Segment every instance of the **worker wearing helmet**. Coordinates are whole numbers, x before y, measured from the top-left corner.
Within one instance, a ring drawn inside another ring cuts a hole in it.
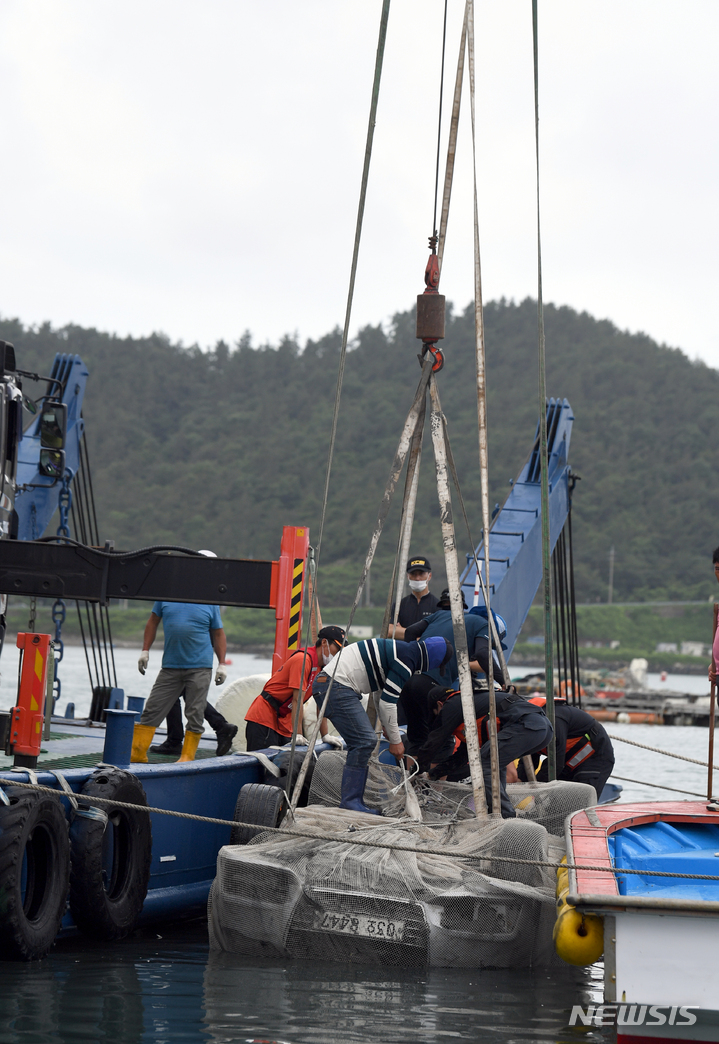
[[[482,672],[488,674],[489,632],[486,607],[476,607],[468,612],[464,602],[464,619],[470,662],[470,670],[474,673]],[[441,594],[434,613],[414,623],[405,630],[405,641],[414,641],[420,638],[441,637],[453,643],[454,635],[449,590],[445,589]],[[458,680],[458,668],[456,654],[447,666],[449,681]],[[506,634],[506,625],[503,619],[492,611],[500,642]],[[494,661],[494,676],[499,677],[502,671],[495,652],[493,657]],[[436,669],[426,673],[438,684],[443,681]]]
[[[403,689],[399,702],[400,722],[407,726],[408,753],[413,753],[415,747],[421,746],[433,721],[432,711],[427,701],[428,693],[438,684],[448,684],[458,687],[458,666],[455,654],[447,665],[447,673],[444,680],[436,669],[412,676]],[[486,675],[489,668],[489,637],[486,610],[483,606],[480,613],[475,608],[464,615],[470,671],[477,676],[481,671]],[[439,636],[449,641],[455,640],[450,605],[449,591],[445,589],[442,593],[435,613],[407,628],[405,638],[409,641]],[[500,641],[506,633],[506,626],[502,618],[492,611]],[[500,663],[493,651],[494,677],[498,680],[501,676]]]

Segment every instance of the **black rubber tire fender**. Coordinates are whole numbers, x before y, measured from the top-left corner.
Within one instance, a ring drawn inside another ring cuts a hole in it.
[[[95,939],[114,940],[123,938],[134,929],[142,909],[148,888],[152,850],[151,818],[148,813],[102,804],[101,808],[109,815],[107,827],[101,821],[76,816],[70,829],[71,852],[70,907],[76,925],[85,934]],[[78,795],[96,796],[147,806],[145,791],[137,776],[125,770],[100,768],[86,781]]]
[[[234,845],[244,845],[261,832],[263,827],[278,827],[287,811],[287,801],[284,791],[278,787],[265,784],[245,784],[240,790],[235,807],[234,818],[236,822],[253,823],[258,824],[258,829],[237,826],[232,829],[230,843]]]
[[[65,912],[70,868],[70,849],[66,814],[59,799],[47,794],[32,793],[16,787],[2,785],[11,805],[0,805],[0,959],[22,961],[38,960],[44,957],[55,941]]]

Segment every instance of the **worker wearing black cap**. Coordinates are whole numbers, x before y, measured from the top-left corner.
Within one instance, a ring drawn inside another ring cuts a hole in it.
[[[517,815],[506,791],[506,768],[515,760],[543,749],[551,738],[553,730],[543,708],[512,692],[496,691],[497,734],[501,812],[503,818],[513,818]],[[427,697],[435,719],[422,745],[411,752],[418,763],[420,770],[429,770],[433,778],[462,779],[469,771],[463,708],[459,690],[437,685]],[[487,721],[489,710],[489,690],[474,688],[474,706],[481,746],[480,754],[488,808],[492,812],[490,741]],[[454,751],[456,738],[460,741],[459,747]]]
[[[429,590],[429,584],[432,575],[430,561],[424,556],[412,556],[407,563],[407,578],[410,589],[410,593],[401,600],[400,605],[397,625],[394,629],[390,627],[389,636],[403,641],[405,629],[411,625],[428,617],[434,613],[437,607],[438,599]]]

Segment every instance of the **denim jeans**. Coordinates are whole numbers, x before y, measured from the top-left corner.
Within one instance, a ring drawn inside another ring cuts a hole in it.
[[[361,703],[359,694],[347,686],[333,682],[325,714],[344,739],[348,750],[346,764],[352,767],[367,767],[377,739],[375,732]],[[324,672],[320,672],[313,685],[313,693],[319,713],[331,679]]]

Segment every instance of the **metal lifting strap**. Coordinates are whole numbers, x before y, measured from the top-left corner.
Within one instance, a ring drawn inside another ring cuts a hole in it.
[[[405,493],[402,505],[402,516],[400,524],[400,532],[389,591],[382,626],[381,637],[386,638],[389,633],[389,622],[397,627],[400,614],[400,604],[405,574],[403,563],[409,560],[409,549],[414,521],[418,484],[420,484],[420,466],[422,459],[422,442],[425,431],[425,418],[427,410],[427,396],[425,396],[412,438],[407,465],[407,476],[405,480]],[[370,721],[373,715],[369,714]]]
[[[444,430],[447,459],[457,493],[467,532],[469,546],[475,548],[468,517],[451,448],[446,418],[444,418]],[[493,616],[491,611],[488,615],[488,623],[492,638],[492,643],[496,651],[505,688],[510,685],[511,680]],[[536,785],[536,777],[531,756],[525,755],[522,759],[527,779],[530,784]],[[489,604],[487,594],[482,576],[476,551],[472,551],[474,562],[477,573],[477,578],[481,586],[485,600],[485,604]]]
[[[475,65],[474,56],[474,12],[473,1],[469,0],[467,7],[467,41],[469,68],[473,174],[474,262],[475,358],[476,362],[479,454],[484,549],[484,593],[488,619],[488,672],[489,706],[488,727],[490,750],[492,789],[492,811],[495,816],[500,815],[500,785],[492,636],[490,594],[490,534],[487,413],[486,361],[483,311],[479,231],[476,153]]]
[[[329,486],[337,428],[340,401],[346,358],[353,299],[367,190],[384,54],[390,5],[390,0],[383,0],[373,82],[372,94],[360,193],[344,325],[342,337],[335,399],[327,464],[318,542],[316,552],[318,568],[320,558],[329,491]]]
[[[540,199],[538,71],[538,0],[532,0],[533,53],[534,63],[534,101],[535,125],[537,234],[538,308],[538,362],[539,380],[538,384],[540,443],[542,557],[543,571],[543,604],[545,651],[545,687],[546,699],[545,710],[554,730],[555,717],[554,708],[553,655],[551,580],[551,547],[549,509],[548,476],[546,371],[541,252]],[[554,732],[548,744],[548,777],[550,781],[556,779],[556,746]]]
[[[459,52],[448,143],[447,156],[437,252],[439,268],[441,272],[446,236],[452,188],[461,100],[467,32],[468,12],[472,0],[466,0],[465,9]]]
[[[476,817],[487,816],[487,805],[480,756],[480,746],[474,706],[474,699],[469,662],[466,631],[460,586],[450,491],[447,470],[443,419],[436,380],[433,374],[430,382],[431,410],[431,429],[435,460],[437,484],[445,564],[449,591],[463,714],[468,758],[472,784]]]

